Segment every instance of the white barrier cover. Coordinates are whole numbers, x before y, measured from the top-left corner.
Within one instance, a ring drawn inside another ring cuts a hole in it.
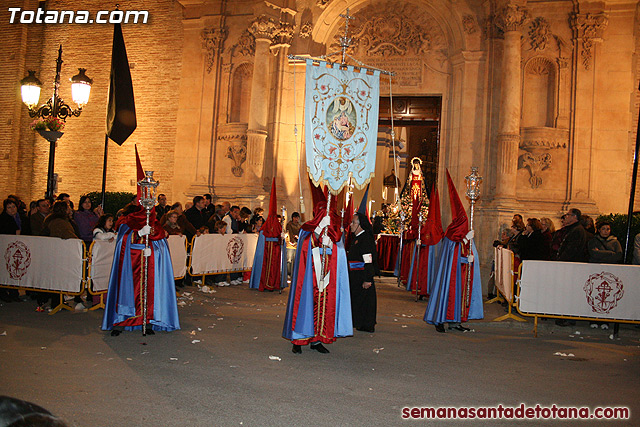
[[[0,271],[0,284],[68,292],[80,292],[83,278],[83,241],[78,239],[63,239],[51,237],[29,236],[0,235],[0,252],[2,256]]]
[[[519,305],[521,311],[529,313],[551,314],[629,320],[640,320],[640,266],[538,261],[524,261],[522,267],[521,287]]]
[[[498,247],[494,248],[495,264],[495,280],[496,286],[509,302],[513,300],[513,277],[512,268],[513,252],[505,248]]]
[[[168,246],[170,251],[174,275],[175,278],[185,277],[187,267],[186,265],[187,259],[186,240],[186,236],[171,235],[167,239]]]
[[[90,274],[92,285],[93,292],[107,291],[116,243],[115,238],[114,241],[101,241],[97,240],[93,242],[91,252],[91,267]]]
[[[92,248],[91,265],[91,270],[90,275],[93,285],[94,292],[100,292],[108,290],[108,286],[116,244],[115,240],[111,242],[107,241],[94,241]],[[186,270],[187,253],[186,248],[186,236],[170,236],[167,240],[170,252],[174,274],[174,277],[184,277]]]
[[[193,245],[191,259],[191,270],[194,275],[237,270],[249,270],[252,266],[258,238],[258,234],[228,234],[224,235],[216,234],[206,234],[195,238]]]

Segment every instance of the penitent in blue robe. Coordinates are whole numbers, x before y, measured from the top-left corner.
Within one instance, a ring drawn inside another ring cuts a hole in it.
[[[121,224],[118,231],[118,235],[109,283],[106,305],[102,325],[102,330],[110,330],[118,324],[136,316],[136,310],[140,310],[136,303],[136,294],[134,285],[131,249],[143,250],[145,245],[131,242],[130,233],[137,233],[125,224]],[[149,281],[153,279],[153,317],[149,321],[154,331],[171,331],[180,329],[173,271],[170,254],[166,239],[149,240],[154,260],[153,270],[149,269]],[[142,325],[124,326],[124,330],[142,330]]]
[[[249,284],[250,289],[259,289],[264,265],[265,243],[269,241],[274,242],[282,240],[278,238],[268,238],[264,236],[264,232],[260,230],[254,257]],[[280,258],[278,261],[281,270],[280,289],[281,290],[287,287],[287,270],[286,249],[284,243],[281,243]]]
[[[327,250],[327,255],[335,258],[336,271],[332,273],[330,281],[335,283],[335,287],[329,285],[323,292],[335,292],[334,307],[326,308],[326,312],[335,314],[333,328],[333,336],[322,336],[326,329],[318,331],[319,327],[316,323],[319,310],[314,312],[314,299],[315,277],[311,253],[312,247],[312,232],[300,230],[291,283],[282,336],[289,340],[318,340],[325,343],[331,342],[340,337],[353,336],[353,330],[349,282],[349,276],[346,253],[343,242],[341,240],[333,244],[332,248]],[[305,271],[303,278],[301,269]]]
[[[462,292],[466,279],[463,275],[461,266],[468,263],[467,257],[462,256],[461,252],[463,243],[451,241],[446,237],[443,237],[435,278],[424,317],[424,321],[431,324],[441,324],[447,322],[461,322],[471,319],[483,319],[482,293],[479,260],[476,247],[472,240],[472,251],[474,258],[472,265],[472,282],[468,316],[464,315],[462,304]],[[451,286],[455,286],[455,298],[450,298]]]

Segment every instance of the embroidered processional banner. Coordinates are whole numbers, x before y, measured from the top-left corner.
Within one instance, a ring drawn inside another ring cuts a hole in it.
[[[349,175],[353,177],[353,184],[360,189],[367,185],[374,174],[375,168],[379,105],[379,70],[369,75],[364,67],[357,73],[351,65],[345,70],[335,63],[330,69],[324,61],[319,66],[313,65],[313,61],[307,59],[306,76],[306,100],[305,107],[306,153],[308,171],[311,179],[315,185],[325,184],[331,192],[337,193],[347,184]]]

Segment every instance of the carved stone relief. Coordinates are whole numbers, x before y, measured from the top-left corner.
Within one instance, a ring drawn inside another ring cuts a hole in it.
[[[604,31],[608,25],[608,17],[605,13],[595,14],[588,13],[586,14],[573,14],[571,17],[571,25],[581,46],[580,52],[582,57],[582,63],[585,69],[590,69],[593,52],[594,43],[602,41],[602,36]]]
[[[207,73],[210,73],[212,69],[214,61],[220,51],[222,51],[224,42],[228,32],[226,26],[221,28],[206,28],[202,30],[201,35],[202,45],[205,55],[205,62],[207,69]]]
[[[301,24],[299,32],[299,37],[303,39],[305,39],[311,36],[313,28],[313,26],[311,22],[308,21]]]
[[[287,22],[280,21],[275,29],[273,33],[271,49],[276,49],[280,47],[289,47],[291,43],[295,29],[295,25]]]
[[[243,163],[246,161],[247,155],[247,123],[239,123],[237,124],[227,124],[219,126],[218,145],[227,144],[226,157],[232,160],[232,164],[231,171],[234,176],[238,177],[242,177],[244,173]]]
[[[346,52],[370,66],[388,69],[397,73],[394,82],[401,86],[416,86],[421,84],[423,64],[427,56],[434,68],[443,69],[448,56],[446,38],[439,25],[432,16],[416,5],[396,0],[367,6],[358,12],[349,26],[352,45]],[[340,50],[339,38],[343,36],[343,28],[337,28],[329,52],[336,52]]]
[[[316,5],[321,8],[325,8],[331,1],[332,0],[316,0]]]
[[[495,24],[502,32],[515,31],[521,30],[525,23],[528,21],[529,13],[526,7],[513,3],[509,3],[497,12],[495,19]]]
[[[552,35],[549,23],[545,19],[541,17],[536,17],[532,22],[529,32],[531,48],[536,51],[541,51],[546,49],[548,41]]]
[[[543,183],[543,179],[542,172],[550,168],[552,164],[552,154],[553,150],[562,149],[566,149],[568,142],[569,134],[567,129],[562,129],[539,127],[521,128],[521,135],[520,150],[526,151],[519,156],[518,163],[518,169],[528,169],[529,173],[529,183],[532,189],[538,189]]]
[[[238,39],[237,43],[232,46],[229,50],[231,51],[233,56],[254,56],[255,52],[255,39],[253,35],[247,30],[245,30]]]
[[[476,33],[477,29],[475,18],[471,15],[464,15],[462,20],[463,26],[463,28],[466,34],[470,35]]]
[[[272,18],[265,15],[260,15],[253,20],[250,25],[248,31],[257,39],[267,39],[273,41],[274,34],[279,27],[278,23]]]

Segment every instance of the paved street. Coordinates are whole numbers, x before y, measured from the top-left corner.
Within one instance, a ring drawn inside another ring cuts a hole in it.
[[[485,320],[468,323],[474,331],[439,334],[422,320],[426,301],[417,302],[388,278],[378,284],[378,324],[375,334],[356,332],[354,337],[340,339],[329,347],[331,354],[325,355],[304,348],[301,355],[291,354],[291,344],[280,337],[288,290],[282,294],[251,291],[245,286],[216,288],[216,293],[206,295],[194,287],[186,288],[191,294],[180,309],[181,331],[144,337],[131,331],[114,338],[99,329],[103,312],[61,312],[52,316],[35,312],[35,302],[0,304],[0,390],[0,394],[27,400],[42,406],[76,426],[339,425],[403,425],[402,407],[429,406],[531,405],[630,406],[633,419],[608,425],[640,425],[640,329],[623,324],[618,340],[609,339],[610,331],[590,329],[584,321],[571,328],[556,327],[552,320],[541,322],[538,339],[532,336],[532,321],[526,324],[489,321],[505,312],[499,304],[485,305]],[[515,420],[492,421],[485,425],[514,425]],[[474,425],[478,420],[440,423]],[[419,424],[434,425],[436,420],[418,420]],[[563,425],[584,424],[574,420]]]

